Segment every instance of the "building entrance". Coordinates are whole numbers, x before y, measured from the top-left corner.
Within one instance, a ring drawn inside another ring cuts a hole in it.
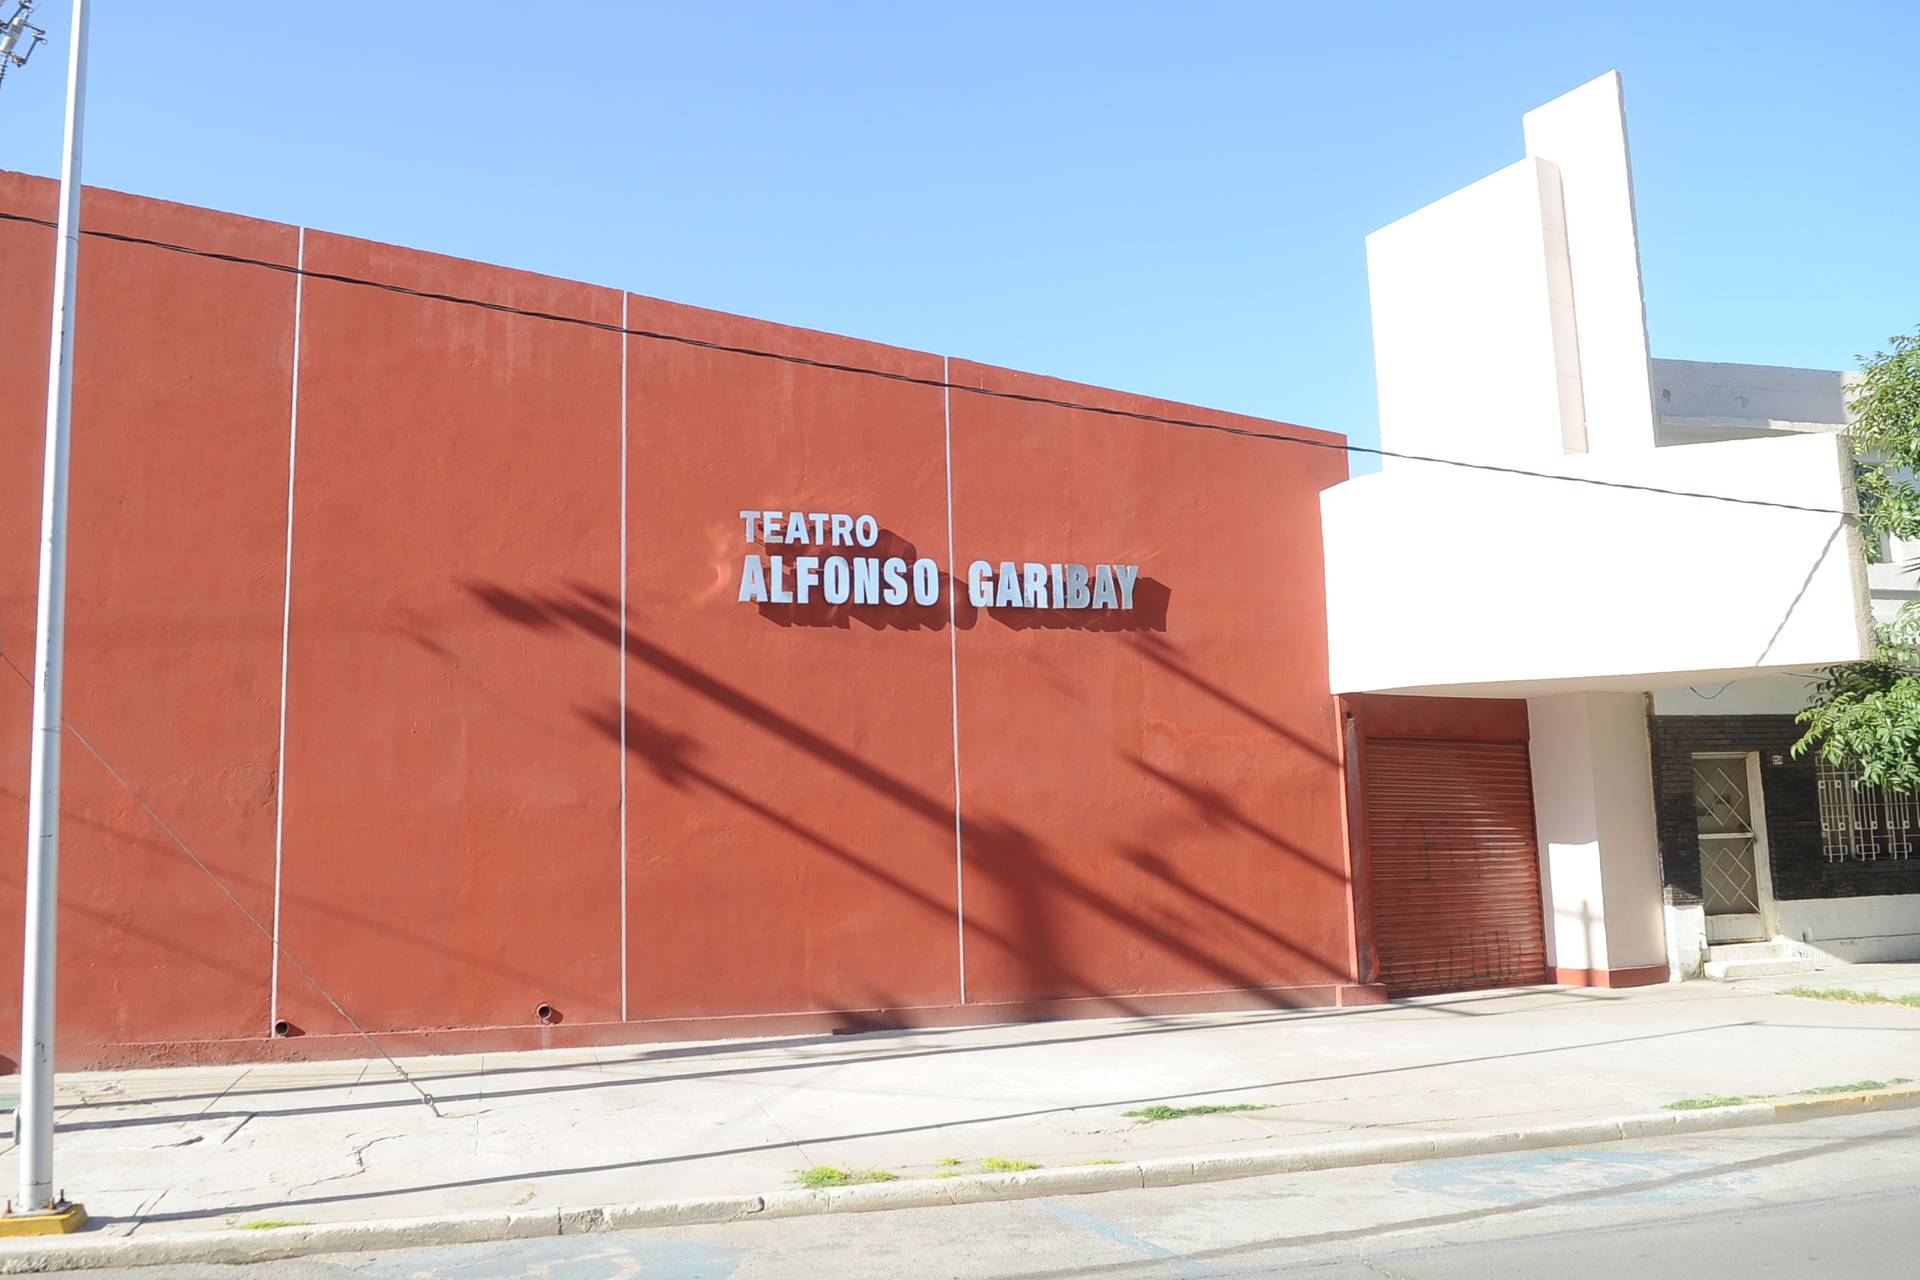
[[[1769,940],[1773,933],[1773,899],[1757,753],[1713,753],[1693,755],[1695,808],[1707,939],[1710,944]]]

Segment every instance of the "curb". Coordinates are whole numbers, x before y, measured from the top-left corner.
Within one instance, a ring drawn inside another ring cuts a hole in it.
[[[786,1190],[766,1194],[518,1212],[499,1212],[252,1230],[230,1230],[133,1238],[72,1236],[0,1244],[0,1275],[167,1264],[242,1264],[315,1254],[476,1243],[643,1228],[710,1225],[746,1220],[904,1209],[1211,1182],[1282,1173],[1315,1171],[1668,1136],[1920,1106],[1920,1085],[1690,1111],[1667,1111],[1525,1129],[1353,1142],[1235,1155],[1203,1156],[872,1184],[816,1191]]]

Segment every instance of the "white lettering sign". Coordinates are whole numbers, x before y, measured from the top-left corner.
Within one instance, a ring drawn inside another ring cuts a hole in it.
[[[808,605],[817,593],[830,605],[936,605],[940,600],[942,575],[934,559],[828,554],[779,555],[748,552],[743,558],[738,599],[740,603]],[[1023,562],[975,560],[967,573],[967,600],[978,609],[1133,609],[1139,565]],[[879,543],[880,527],[873,515],[756,509],[739,511],[748,545],[803,545],[810,549],[873,548]]]
[[[1052,564],[1001,562],[997,570],[992,562],[978,559],[969,566],[967,581],[969,603],[978,608],[1133,609],[1139,565],[1125,565],[1064,563]]]

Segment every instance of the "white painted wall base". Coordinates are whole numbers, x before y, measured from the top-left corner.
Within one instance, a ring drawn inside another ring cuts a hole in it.
[[[1663,908],[1670,982],[1702,978],[1708,949],[1704,909],[1702,905],[1678,906],[1669,904]]]
[[[1920,895],[1892,895],[1888,896],[1778,901],[1779,935],[1800,944],[1811,957],[1839,963],[1864,963],[1920,960]]]

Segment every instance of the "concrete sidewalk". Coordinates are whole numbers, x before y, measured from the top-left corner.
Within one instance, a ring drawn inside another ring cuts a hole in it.
[[[1892,998],[1920,996],[1920,963],[1832,964],[1816,971],[1742,979],[1733,984],[1738,987],[1762,991],[1781,992],[1791,989],[1854,992]]]
[[[1920,1075],[1920,1009],[1816,1001],[1707,982],[1619,991],[1542,988],[1410,1001],[1383,1007],[1137,1019],[412,1060],[402,1065],[435,1101],[438,1115],[382,1061],[65,1075],[61,1082],[55,1178],[109,1236],[215,1230],[261,1221],[319,1223],[763,1193],[794,1187],[796,1172],[818,1164],[918,1178],[980,1171],[988,1157],[1058,1166],[1160,1157],[1262,1152],[1338,1141],[1550,1125],[1652,1111],[1687,1096],[1785,1094],[1809,1088]],[[1143,1124],[1121,1113],[1153,1104],[1260,1104],[1264,1109]]]

